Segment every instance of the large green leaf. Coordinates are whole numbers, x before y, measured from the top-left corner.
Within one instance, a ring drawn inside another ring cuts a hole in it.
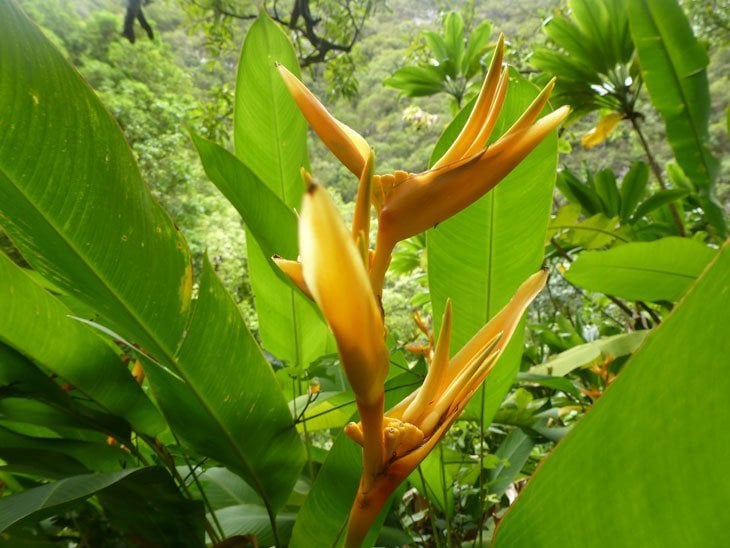
[[[161,468],[140,468],[101,474],[88,474],[70,477],[0,499],[0,532],[24,520],[34,519],[39,520],[73,506],[98,493],[110,513],[110,519],[141,541],[159,546],[168,545],[203,546],[203,512],[201,503],[184,500],[168,474]]]
[[[149,434],[156,434],[164,428],[162,417],[129,372],[113,348],[83,324],[69,317],[70,311],[49,293],[39,286],[4,255],[0,252],[0,308],[3,312],[0,316],[0,341],[7,343],[24,355],[72,384],[87,396],[99,403],[108,412],[126,418],[136,429]]]
[[[428,275],[435,319],[440,320],[447,297],[452,300],[454,321],[451,347],[453,352],[460,348],[495,314],[507,303],[519,285],[530,275],[538,270],[543,260],[545,236],[552,202],[552,191],[557,160],[556,135],[551,135],[540,145],[493,190],[467,209],[427,233]],[[518,370],[523,338],[518,330],[504,355],[494,369],[487,384],[487,404],[484,416],[487,421],[497,409]],[[495,132],[498,136],[519,116],[537,93],[537,89],[512,70],[510,77],[509,91]],[[432,156],[437,159],[466,120],[463,112],[446,131]]]
[[[138,473],[113,484],[98,493],[97,497],[104,510],[106,516],[114,527],[124,532],[139,546],[184,546],[192,548],[205,546],[204,526],[205,522],[204,506],[201,500],[191,500],[184,498],[167,471],[158,467],[140,469]]]
[[[140,473],[139,468],[103,474],[89,474],[67,478],[0,499],[0,532],[25,519],[33,518],[40,519],[48,515],[52,515],[67,507],[86,499],[101,490],[135,473]]]
[[[429,96],[443,91],[444,87],[443,75],[437,67],[427,66],[407,66],[399,69],[390,77],[384,80],[383,85],[401,90],[404,95],[412,97]]]
[[[234,302],[225,292],[210,266],[206,265],[194,318],[189,319],[192,279],[187,248],[168,217],[151,199],[118,128],[80,78],[11,3],[0,3],[0,77],[2,123],[8,126],[0,134],[0,220],[28,259],[60,287],[104,313],[103,321],[145,348],[157,361],[146,360],[146,370],[161,407],[177,434],[201,453],[218,459],[242,475],[257,488],[272,512],[285,501],[301,465],[303,451],[275,378],[244,323]]]
[[[543,463],[501,523],[493,544],[496,548],[522,546],[543,548],[573,546],[601,546],[610,547],[723,546],[730,523],[730,477],[722,467],[730,460],[730,438],[723,434],[730,419],[727,395],[730,391],[730,376],[725,373],[730,347],[730,338],[723,336],[723,328],[730,324],[730,290],[727,273],[730,269],[730,249],[727,245],[662,325],[649,335],[641,348],[625,366],[621,374],[583,419]]]
[[[304,120],[275,68],[275,63],[279,62],[298,75],[296,55],[285,33],[263,12],[250,28],[242,49],[237,78],[234,139],[236,156],[290,208],[299,208],[304,188],[299,170],[307,164],[306,125]],[[324,352],[328,338],[328,332],[321,318],[306,299],[274,272],[271,260],[255,241],[255,234],[247,234],[249,268],[259,322],[259,333],[264,346],[272,354],[295,365],[307,366],[311,360]],[[297,248],[296,235],[282,233],[280,237],[291,238],[278,253]]]
[[[70,462],[74,461],[88,470],[108,472],[130,465],[133,461],[132,457],[126,452],[117,447],[112,447],[104,442],[95,442],[79,440],[64,439],[56,437],[52,438],[35,437],[16,432],[0,425],[0,458],[12,465],[36,464],[34,460],[29,463],[26,456],[38,452],[38,456],[55,454],[60,462]]]
[[[40,404],[40,402],[73,419],[76,428],[88,428],[108,433],[121,440],[129,440],[130,424],[120,417],[99,411],[94,402],[83,403],[76,392],[67,393],[51,378],[34,364],[15,350],[0,342],[0,390],[4,396],[31,399]],[[2,414],[4,419],[22,422],[29,419],[17,404],[5,408]]]
[[[220,146],[192,133],[193,141],[198,151],[206,173],[210,179],[221,191],[236,209],[263,252],[267,257],[278,253],[285,257],[293,258],[298,255],[297,236],[297,219],[293,210],[284,203],[282,199],[260,180],[243,162]]]
[[[255,535],[259,546],[275,546],[277,541],[273,534],[270,522],[265,507],[258,505],[246,503],[227,507],[216,511],[216,516],[226,537],[238,535]],[[290,538],[292,528],[295,522],[296,514],[289,512],[281,512],[276,518],[279,542],[286,544],[286,539]]]
[[[708,57],[706,52],[693,35],[690,25],[681,7],[676,1],[658,0],[637,0],[628,2],[628,9],[631,32],[638,53],[642,75],[653,103],[665,121],[668,139],[678,163],[704,198],[706,212],[723,236],[726,229],[723,215],[711,200],[713,181],[717,173],[718,163],[710,151],[708,124],[711,105],[707,73]]]
[[[155,203],[142,178],[120,130],[87,85],[33,24],[27,20],[11,0],[0,3],[0,224],[33,267],[64,290],[95,309],[102,317],[101,322],[159,357],[175,348],[184,330],[191,297],[192,273],[186,244],[166,213]]]
[[[157,397],[171,426],[189,445],[202,454],[213,457],[239,474],[258,492],[272,515],[286,502],[304,461],[304,449],[297,433],[281,390],[272,370],[245,324],[237,305],[223,287],[210,264],[206,260],[200,284],[199,296],[194,308],[187,335],[175,358],[181,379],[149,362],[146,369]]]
[[[604,251],[585,252],[579,255],[565,275],[570,282],[582,288],[632,300],[656,301],[661,300],[677,301],[715,255],[714,250],[696,241],[677,237],[668,237],[656,241],[630,243]]]

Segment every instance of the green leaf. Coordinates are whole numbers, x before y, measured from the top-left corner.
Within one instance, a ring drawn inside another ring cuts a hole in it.
[[[211,506],[215,509],[242,504],[254,504],[261,505],[261,499],[252,488],[239,477],[227,469],[222,467],[213,467],[206,470],[198,476],[198,480],[202,487]]]
[[[648,333],[645,329],[631,333],[625,333],[608,337],[573,347],[542,364],[531,367],[528,373],[538,375],[550,375],[556,377],[562,377],[576,369],[590,366],[608,357],[615,358],[631,354],[639,347]]]
[[[135,474],[139,474],[144,469],[133,469],[103,474],[88,474],[67,478],[0,499],[0,533],[12,525],[26,519],[33,518],[39,520],[46,516],[50,516],[91,496],[115,483]]]
[[[730,418],[727,396],[730,390],[730,376],[719,373],[725,369],[730,351],[730,338],[721,335],[722,326],[730,325],[730,297],[727,274],[730,269],[730,249],[727,245],[665,321],[652,332],[615,381],[582,420],[542,464],[501,523],[492,545],[498,548],[529,545],[546,548],[572,546],[640,546],[648,548],[672,546],[722,546],[730,522],[724,509],[730,505],[730,477],[717,467],[730,459],[730,437],[722,435]]]
[[[500,460],[499,464],[493,469],[488,470],[487,475],[489,482],[489,489],[490,493],[499,497],[504,493],[512,482],[514,482],[530,455],[535,443],[533,439],[520,429],[516,429],[508,434],[497,450],[495,454]]]
[[[569,56],[563,57],[566,61],[580,66],[585,73],[591,73],[600,72],[600,67],[594,67],[595,62],[600,58],[600,54],[595,44],[590,36],[586,36],[572,21],[563,15],[559,14],[547,20],[544,27],[545,34],[556,44],[560,46]]]
[[[561,192],[573,203],[578,203],[588,215],[593,215],[603,212],[601,200],[597,192],[582,181],[568,169],[563,169],[558,174],[556,185]]]
[[[297,235],[297,220],[293,210],[289,207],[244,164],[235,156],[216,144],[192,133],[192,139],[198,151],[206,173],[211,180],[238,211],[247,227],[256,240],[265,255],[270,256],[277,254],[292,258],[298,256]]]
[[[114,471],[131,463],[131,458],[129,454],[116,447],[111,447],[104,442],[96,442],[56,438],[42,438],[25,435],[0,426],[0,457],[8,463],[18,465],[28,464],[28,460],[15,460],[28,452],[36,452],[47,455],[54,454],[58,456],[60,462],[73,462],[80,463],[85,469],[104,472]],[[29,464],[35,463],[34,459]]]
[[[443,24],[444,36],[444,42],[446,46],[450,63],[454,68],[454,76],[461,66],[464,53],[464,44],[465,40],[464,33],[464,22],[460,13],[456,11],[452,11],[446,17]]]
[[[113,523],[122,525],[123,529],[135,535],[138,540],[145,540],[156,545],[168,545],[203,546],[202,503],[184,500],[164,469],[155,467],[132,469],[103,474],[88,474],[70,477],[0,499],[0,532],[14,524],[31,519],[39,520],[46,516],[53,515],[73,506],[93,495],[98,494]]]
[[[601,201],[604,214],[608,217],[613,217],[618,215],[621,205],[621,197],[619,193],[615,173],[609,168],[599,171],[594,177],[594,187]]]
[[[444,90],[444,84],[443,77],[440,70],[435,67],[427,66],[407,66],[399,69],[390,77],[383,81],[383,86],[399,89],[406,96],[412,97],[429,96],[440,92]]]
[[[551,208],[553,184],[557,160],[557,139],[554,133],[547,138],[494,189],[470,207],[431,230],[427,234],[428,272],[434,317],[440,322],[447,297],[452,300],[454,321],[451,345],[452,353],[460,348],[495,314],[507,303],[519,285],[530,275],[538,270],[543,260],[545,236]],[[487,421],[494,414],[518,371],[523,337],[518,329],[505,353],[493,370],[486,386],[487,394],[483,417]],[[511,70],[509,89],[495,132],[499,136],[519,116],[537,93],[538,89]],[[465,119],[463,112],[447,130],[437,145],[432,158],[438,157]],[[480,397],[475,397],[472,405],[478,405]]]
[[[492,33],[493,27],[491,21],[487,20],[483,20],[471,31],[468,40],[467,47],[464,53],[461,72],[467,80],[479,73],[481,60],[487,51],[489,44],[489,39]]]
[[[708,124],[711,105],[707,73],[708,57],[704,49],[695,38],[685,14],[678,3],[664,0],[637,0],[628,3],[631,32],[638,53],[642,75],[653,104],[662,116],[666,125],[667,137],[678,163],[703,196],[710,199],[719,164],[710,151]],[[716,228],[723,237],[727,233],[724,218],[720,216],[716,221]]]
[[[96,401],[106,412],[124,417],[139,431],[152,435],[156,434],[164,428],[164,423],[158,411],[144,393],[121,360],[116,350],[81,323],[69,317],[70,311],[49,293],[36,284],[4,254],[0,253],[0,280],[4,281],[0,289],[0,339],[13,347],[20,353],[64,379],[86,395]]]
[[[199,294],[186,337],[176,356],[179,373],[185,382],[148,362],[146,369],[157,398],[172,428],[193,448],[200,453],[214,458],[239,474],[257,491],[272,514],[286,502],[304,461],[304,448],[295,429],[284,397],[272,370],[245,324],[237,305],[223,287],[210,264],[206,259],[200,284]]]
[[[204,525],[205,515],[202,501],[185,499],[167,471],[161,467],[140,469],[138,473],[113,484],[98,493],[98,499],[112,525],[134,540],[136,544],[143,546],[176,546],[205,547]]]
[[[236,156],[290,209],[299,208],[304,187],[299,170],[307,166],[306,125],[304,120],[275,68],[277,61],[298,76],[296,55],[288,38],[281,28],[266,15],[262,13],[250,28],[242,49],[237,78],[234,139]],[[249,268],[259,322],[259,334],[266,350],[292,365],[306,367],[316,357],[325,352],[329,340],[327,328],[309,300],[283,280],[272,264],[270,255],[265,254],[248,230],[247,241]],[[282,232],[278,237],[290,239],[281,243],[283,248],[276,253],[284,253],[290,249],[297,249],[296,234]],[[284,258],[296,259],[295,255]]]
[[[142,178],[118,126],[78,74],[10,0],[0,4],[0,117],[4,126],[0,134],[0,224],[33,267],[59,287],[96,310],[104,318],[99,321],[160,358],[176,347],[185,329],[191,296],[192,273],[187,245],[168,216],[153,199]]]
[[[639,160],[633,164],[622,180],[620,190],[621,203],[620,212],[620,218],[622,223],[628,223],[645,192],[648,185],[649,177],[649,166],[644,162]]]
[[[263,506],[252,504],[240,504],[233,506],[226,507],[216,511],[216,516],[226,537],[238,535],[254,535],[259,546],[274,546],[276,542],[266,510]],[[295,520],[297,514],[289,512],[284,512],[277,515],[276,519],[279,538],[280,542],[286,543],[286,539],[290,537]]]
[[[632,222],[637,221],[652,212],[662,207],[678,200],[688,195],[688,191],[684,189],[668,189],[666,190],[661,190],[655,193],[637,207],[632,217]]]
[[[717,253],[716,251],[696,241],[677,237],[668,237],[656,241],[630,243],[607,250],[582,253],[565,274],[567,280],[582,288],[631,300],[657,301],[662,300],[677,301]]]

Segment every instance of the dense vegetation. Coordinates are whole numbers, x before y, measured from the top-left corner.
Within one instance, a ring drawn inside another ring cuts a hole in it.
[[[302,211],[302,165],[328,190],[345,222],[371,268],[367,247],[391,228],[374,193],[374,223],[364,223],[357,195],[367,184],[367,169],[336,161],[321,127],[310,133],[272,63],[276,59],[297,73],[335,117],[360,133],[375,152],[375,173],[423,172],[441,158],[467,122],[498,40],[505,33],[509,87],[490,147],[554,75],[557,80],[548,111],[568,104],[571,116],[490,192],[459,213],[411,233],[396,246],[378,303],[386,318],[389,371],[383,379],[386,409],[419,387],[445,351],[446,362],[506,305],[525,279],[546,264],[552,277],[527,314],[526,329],[493,344],[503,353],[450,431],[441,431],[385,505],[366,545],[625,546],[710,545],[726,531],[730,486],[722,468],[730,453],[724,427],[730,378],[721,371],[730,348],[723,332],[730,308],[727,247],[730,38],[726,2],[532,0],[528,2],[321,2],[319,33],[347,47],[318,51],[305,27],[288,29],[290,10],[276,22],[244,3],[156,2],[143,7],[156,32],[152,41],[140,32],[133,44],[121,34],[124,7],[106,0],[19,0],[19,7],[43,30],[40,35],[10,1],[0,6],[0,319],[0,544],[107,546],[267,545],[330,546],[341,540],[360,475],[360,448],[341,432],[348,421],[369,415],[336,329],[338,314],[315,289],[315,304],[273,266],[272,254],[295,260],[301,252],[295,212]]]

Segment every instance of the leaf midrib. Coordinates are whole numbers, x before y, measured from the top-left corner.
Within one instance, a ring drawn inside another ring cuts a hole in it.
[[[6,170],[0,165],[0,174],[13,185],[31,208],[39,214],[39,218],[53,230],[87,269],[99,282],[103,290],[108,292],[129,316],[156,345],[161,357],[174,368],[175,372],[184,380],[190,391],[194,395],[208,415],[213,419],[226,440],[234,450],[234,454],[239,458],[256,484],[256,488],[267,506],[270,507],[271,502],[266,495],[257,474],[253,473],[251,466],[233,439],[228,429],[223,427],[217,414],[213,412],[211,408],[185,372],[178,367],[174,355],[166,345],[162,345],[154,333],[149,330],[146,324],[137,317],[111,286],[107,284],[105,278],[87,261],[85,256],[70,242],[51,220],[44,215],[35,202],[31,200],[25,191],[15,183],[13,179],[8,176]],[[192,323],[196,311],[192,311],[187,322],[188,328]],[[178,348],[182,348],[186,337],[182,336],[177,344]]]

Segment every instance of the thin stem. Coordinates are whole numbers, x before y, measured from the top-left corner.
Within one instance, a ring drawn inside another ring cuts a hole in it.
[[[638,116],[634,115],[629,116],[632,125],[638,136],[646,155],[653,173],[661,189],[665,190],[667,187],[662,177],[661,169],[656,161],[642,132],[638,120]],[[670,203],[668,206],[680,236],[684,238],[686,234],[684,226],[674,203]]]
[[[426,501],[429,519],[430,522],[434,540],[437,548],[441,547],[441,544],[439,536],[438,531],[433,513],[433,509],[428,493],[427,485],[422,470],[420,463],[417,468],[419,476],[421,480],[423,491],[424,499]]]
[[[327,414],[335,411],[342,408],[355,404],[355,400],[350,400],[350,401],[337,405],[325,411],[308,416],[301,419],[296,423],[302,423]],[[420,382],[421,381],[392,387],[385,390],[385,394],[386,393],[404,388],[415,386],[420,386]]]
[[[484,512],[483,504],[484,498],[484,433],[484,413],[486,397],[486,391],[483,385],[480,389],[481,394],[480,405],[480,418],[479,429],[480,433],[479,438],[480,445],[479,450],[479,503],[480,515],[478,535],[479,545],[483,546],[483,534]]]
[[[315,477],[311,455],[310,438],[307,426],[306,421],[302,421],[302,425],[306,455],[307,463],[307,470],[310,481],[313,482]],[[295,423],[301,419],[311,403],[318,398],[316,393],[314,397],[310,394],[307,399],[307,402],[302,410]],[[298,392],[301,392],[301,381],[297,382],[298,388]]]
[[[167,467],[173,479],[179,486],[184,494],[188,499],[193,500],[192,494],[188,488],[186,483],[177,470],[173,458],[164,446],[156,438],[143,435],[141,437]],[[213,544],[218,543],[221,539],[218,535],[217,531],[213,528],[207,518],[204,522],[204,526]],[[276,539],[276,531],[274,533]]]
[[[439,449],[440,470],[442,493],[444,504],[446,531],[446,542],[448,546],[451,546],[452,536],[448,505],[448,496],[446,482],[445,465],[443,455],[443,446],[440,442],[438,445]]]
[[[207,496],[190,461],[185,453],[183,452],[183,458],[189,470],[189,477],[192,477],[193,481],[200,492],[201,498],[204,504],[207,508],[220,535],[220,539],[225,539],[225,533]],[[177,435],[173,433],[173,437],[178,445],[181,445]]]

